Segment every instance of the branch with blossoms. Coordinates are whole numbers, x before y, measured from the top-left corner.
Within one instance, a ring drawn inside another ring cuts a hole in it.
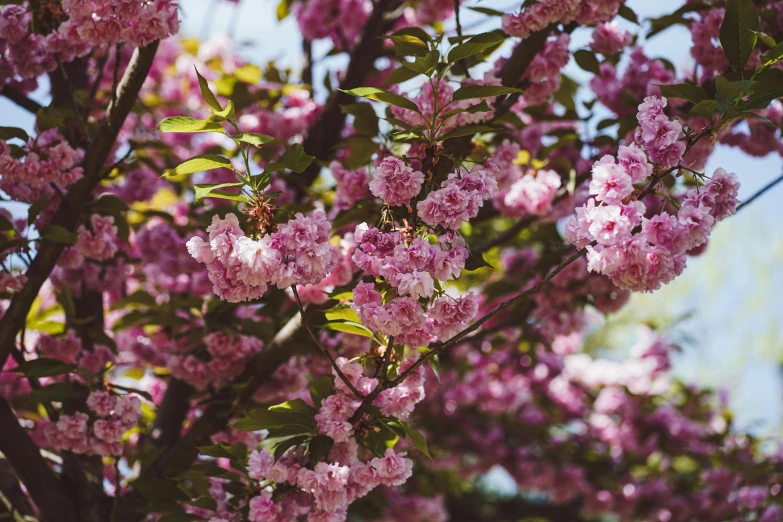
[[[620,310],[632,291],[652,291],[679,275],[688,257],[702,253],[712,228],[736,209],[737,177],[719,170],[708,178],[703,165],[718,143],[760,156],[780,152],[780,33],[771,7],[758,11],[751,0],[730,0],[717,6],[688,5],[631,33],[612,21],[639,22],[631,7],[618,0],[528,1],[512,14],[452,1],[282,0],[276,17],[292,17],[302,33],[303,71],[247,62],[227,42],[186,39],[153,43],[177,30],[177,11],[170,1],[76,2],[63,0],[6,6],[0,10],[0,82],[4,96],[37,113],[35,131],[0,128],[0,190],[28,214],[0,211],[0,351],[2,358],[0,413],[11,429],[0,435],[0,448],[35,508],[17,500],[18,491],[0,483],[0,512],[9,502],[46,520],[135,521],[149,516],[172,520],[306,522],[381,519],[391,521],[512,518],[522,509],[545,517],[698,520],[779,518],[780,477],[753,437],[735,437],[717,394],[676,384],[667,373],[673,348],[660,331],[649,331],[623,362],[590,357],[585,339],[596,316]],[[683,75],[635,44],[676,22],[690,28],[696,72]],[[480,489],[481,476],[500,465],[523,492],[542,492],[540,507],[520,498],[494,502]],[[28,98],[42,74],[50,76],[52,105],[41,108]],[[573,52],[570,34],[587,26],[591,43]],[[583,87],[565,69],[572,58],[591,78]]]

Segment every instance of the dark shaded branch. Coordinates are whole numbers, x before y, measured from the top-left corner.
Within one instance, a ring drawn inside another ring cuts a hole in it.
[[[17,105],[31,113],[36,114],[43,106],[39,103],[29,98],[21,92],[14,88],[6,85],[2,90],[2,95]]]
[[[190,402],[190,398],[195,389],[185,382],[178,379],[171,379],[166,390],[163,400],[157,410],[155,419],[151,431],[151,440],[157,447],[169,447],[179,439],[183,421],[186,417]]]
[[[73,185],[65,196],[52,220],[52,224],[61,226],[68,230],[75,230],[91,193],[101,180],[103,167],[109,157],[122,125],[133,106],[144,81],[151,67],[158,45],[157,41],[146,47],[136,50],[127,68],[118,88],[117,103],[110,104],[95,140],[87,150],[83,164],[84,172],[83,178]],[[45,240],[40,242],[39,250],[26,273],[27,282],[23,288],[14,295],[6,312],[0,320],[0,367],[4,364],[13,346],[16,335],[24,325],[26,317],[35,298],[54,267],[65,245]]]
[[[17,417],[6,400],[0,397],[0,450],[13,468],[16,474],[25,486],[31,498],[41,513],[43,522],[72,522],[76,519],[76,510],[71,496],[42,457],[39,449],[24,429],[19,424]]]
[[[232,387],[227,387],[213,397],[201,416],[195,420],[186,433],[170,446],[149,466],[141,471],[141,479],[172,477],[186,470],[198,456],[197,447],[208,443],[213,434],[227,428],[229,420],[238,414],[234,406],[240,407],[250,399],[259,387],[273,375],[277,368],[295,354],[296,350],[306,346],[301,315],[296,313],[277,334],[268,346],[247,365],[245,372],[234,382],[245,383],[238,392]],[[144,516],[136,511],[145,504],[145,499],[135,488],[121,498],[117,512],[117,522],[136,522]]]
[[[33,510],[27,495],[21,488],[17,477],[9,461],[5,459],[0,459],[0,493],[4,499],[0,501],[0,519],[3,519],[3,514],[33,515]],[[16,520],[13,516],[9,520]]]
[[[313,59],[312,42],[306,39],[302,41],[303,55],[302,83],[312,86],[313,82]]]
[[[319,162],[323,162],[332,157],[335,146],[341,141],[341,132],[345,124],[346,115],[340,110],[340,105],[353,103],[354,98],[336,89],[328,99],[317,119],[309,128],[303,144],[305,151],[317,159],[303,174],[292,177],[291,181],[297,185],[301,194],[311,185],[318,175],[320,168]],[[378,0],[371,15],[365,24],[359,40],[350,55],[350,62],[339,88],[350,89],[362,86],[373,67],[375,60],[382,54],[383,42],[379,37],[393,28],[400,16],[395,11],[402,5],[402,0]]]

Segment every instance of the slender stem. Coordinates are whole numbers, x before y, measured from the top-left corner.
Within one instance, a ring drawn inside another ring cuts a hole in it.
[[[296,285],[290,285],[302,319],[302,323],[311,337],[319,348],[328,358],[335,372],[338,376],[354,394],[358,398],[364,400],[365,396],[360,393],[344,374],[329,351],[321,342],[315,334],[304,316],[304,310],[300,298],[296,289]]]
[[[480,328],[483,324],[503,310],[522,300],[527,298],[535,294],[539,291],[558,274],[573,262],[585,255],[587,251],[584,248],[579,250],[564,260],[554,269],[538,283],[531,288],[507,300],[502,302],[485,315],[463,330],[445,342],[432,344],[432,349],[417,360],[413,365],[391,382],[389,387],[394,387],[400,384],[431,358],[441,353],[450,347],[456,344],[468,335]]]
[[[768,191],[770,190],[783,181],[783,174],[782,174],[761,189],[748,199],[737,206],[736,210],[738,211],[748,205]]]

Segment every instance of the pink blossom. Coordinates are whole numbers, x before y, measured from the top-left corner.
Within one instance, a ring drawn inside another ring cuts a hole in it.
[[[386,450],[384,457],[380,458],[375,458],[370,461],[370,464],[378,473],[380,481],[383,485],[390,486],[399,486],[405,483],[412,474],[412,470],[413,462],[409,459],[405,458],[406,453],[396,453],[390,448]]]
[[[392,156],[388,156],[381,163],[376,170],[369,185],[372,194],[382,199],[388,206],[407,205],[411,199],[418,194],[424,181],[424,174],[406,166],[403,161]]]

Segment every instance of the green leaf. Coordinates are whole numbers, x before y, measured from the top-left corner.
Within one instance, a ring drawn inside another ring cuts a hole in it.
[[[115,302],[110,306],[110,310],[116,310],[134,306],[151,307],[155,306],[156,302],[154,297],[149,293],[143,290],[137,290],[131,294],[122,298]]]
[[[248,143],[257,147],[260,147],[264,145],[274,141],[275,139],[274,137],[264,134],[254,133],[248,132],[240,135],[235,138],[241,142]]]
[[[334,441],[329,437],[322,435],[318,435],[311,440],[308,447],[311,457],[311,463],[314,464],[325,460],[334,445]]]
[[[226,108],[221,110],[211,110],[212,115],[209,119],[210,121],[219,122],[227,120],[233,118],[235,114],[235,108],[233,102],[230,100],[228,100]]]
[[[524,92],[520,89],[509,87],[499,86],[469,85],[459,88],[454,94],[453,101],[478,98],[488,98],[515,93],[520,93]]]
[[[753,88],[753,92],[748,101],[740,105],[739,110],[744,111],[766,108],[772,101],[783,96],[783,71],[779,69],[767,69],[757,76]]]
[[[783,59],[783,42],[779,43],[762,56],[762,64],[757,73],[758,74],[759,72],[767,69],[776,63]]]
[[[14,127],[0,127],[0,140],[4,140],[6,141],[15,138],[17,138],[25,142],[29,140],[28,134],[22,129]]]
[[[331,376],[327,375],[318,378],[311,382],[309,388],[310,395],[314,405],[318,409],[320,409],[323,400],[335,392],[334,380]]]
[[[469,271],[473,271],[483,267],[494,268],[484,259],[483,254],[479,253],[475,253],[471,252],[465,264],[465,270]]]
[[[755,46],[757,39],[756,31],[758,31],[758,15],[752,0],[727,0],[724,18],[720,30],[720,41],[727,59],[735,71],[743,71]]]
[[[659,87],[663,96],[669,98],[678,98],[687,100],[695,104],[699,102],[710,98],[704,89],[699,86],[686,83],[681,84],[667,85],[659,85]]]
[[[45,358],[39,358],[34,360],[26,361],[10,371],[23,373],[30,378],[35,378],[46,377],[69,373],[75,370],[77,366],[73,364],[69,364],[58,360]]]
[[[301,144],[294,144],[276,161],[266,166],[264,170],[267,173],[287,169],[300,174],[308,168],[315,158],[307,154]]]
[[[421,74],[406,67],[400,67],[391,72],[383,83],[384,86],[389,86],[401,83],[411,79]]]
[[[492,110],[487,104],[486,100],[482,100],[481,102],[468,108],[463,108],[451,110],[446,113],[439,116],[442,119],[447,119],[455,115],[463,113],[475,114],[481,112],[491,112]]]
[[[209,87],[206,79],[199,73],[197,69],[194,65],[198,79],[199,84],[202,96],[204,100],[210,107],[216,111],[222,111],[223,109],[221,105],[218,101],[214,94]]]
[[[762,32],[754,31],[759,41],[760,41],[770,49],[774,48],[777,44],[774,38],[766,33]]]
[[[507,37],[499,31],[495,31],[478,35],[465,42],[454,47],[449,53],[447,59],[448,63],[454,63],[465,58],[481,53],[494,47],[503,42]]]
[[[77,239],[76,233],[70,231],[59,225],[50,225],[43,230],[40,235],[42,239],[49,241],[71,245],[75,243]]]
[[[274,445],[274,458],[278,459],[284,455],[288,450],[292,448],[300,445],[308,441],[311,438],[307,435],[298,435],[280,441]]]
[[[624,4],[619,6],[618,14],[619,16],[635,24],[639,24],[638,16],[636,14],[631,8]]]
[[[294,0],[281,0],[276,9],[276,14],[278,21],[281,21],[288,17],[290,13],[290,8]]]
[[[307,416],[314,416],[318,411],[299,398],[289,401],[283,402],[283,403],[269,407],[269,411],[278,412],[293,412],[300,413]]]
[[[467,7],[471,10],[485,15],[501,17],[505,14],[503,12],[494,9],[481,7]]]
[[[723,76],[716,77],[716,92],[719,101],[726,103],[730,103],[734,101],[745,94],[749,93],[749,85],[744,86],[739,82],[730,82]]]
[[[54,383],[30,392],[22,401],[28,404],[34,404],[44,402],[63,402],[74,399],[86,398],[89,393],[88,389],[64,383]]]
[[[690,112],[692,114],[708,117],[717,112],[718,106],[718,102],[713,100],[704,100],[694,105]]]
[[[439,51],[432,51],[422,57],[418,57],[412,62],[402,61],[403,66],[415,72],[429,76],[436,69],[440,56]]]
[[[129,208],[125,202],[118,197],[110,194],[105,194],[91,204],[94,211],[103,214],[114,214],[126,211]]]
[[[49,201],[48,197],[44,196],[33,203],[28,209],[28,225],[32,225],[40,213],[45,207]]]
[[[364,102],[360,102],[352,104],[339,106],[344,114],[351,114],[354,118],[353,128],[359,134],[365,136],[377,136],[379,130],[378,117],[371,104]]]
[[[579,50],[572,54],[578,66],[585,71],[590,72],[596,75],[600,75],[600,65],[598,60],[592,52],[585,50]]]
[[[61,110],[51,107],[42,107],[36,114],[36,126],[39,132],[42,132],[56,127],[61,128],[65,122],[65,118]]]
[[[455,128],[450,131],[440,138],[444,140],[465,136],[472,136],[479,133],[490,132],[494,131],[494,128],[483,125],[474,124],[472,125],[467,125]]]
[[[431,40],[430,36],[422,29],[414,27],[410,27],[399,30],[390,35],[384,35],[383,38],[389,39],[394,43],[395,51],[395,55],[399,57],[411,55],[418,56],[424,56],[429,52],[429,48],[428,44]]]
[[[328,321],[343,320],[359,323],[361,322],[357,313],[353,310],[349,304],[345,303],[341,303],[324,312],[325,316]]]
[[[195,202],[206,197],[216,197],[215,194],[211,194],[213,190],[232,187],[240,187],[244,186],[244,182],[234,182],[230,183],[208,184],[198,184],[194,185],[195,192],[194,201]],[[230,195],[234,197],[238,195]]]
[[[329,322],[323,327],[331,330],[354,334],[372,338],[374,334],[369,329],[361,324],[353,322]]]
[[[433,460],[429,452],[428,447],[426,440],[423,436],[419,431],[412,428],[406,423],[402,421],[397,421],[404,431],[406,435],[411,441],[417,449],[431,460]]]
[[[226,168],[232,170],[231,162],[226,158],[218,155],[210,154],[205,154],[196,156],[185,161],[173,169],[165,171],[163,177],[179,176],[189,174],[221,168]]]
[[[165,118],[158,126],[158,130],[165,132],[195,133],[200,132],[216,132],[225,134],[225,130],[222,125],[216,122],[212,122],[188,117],[178,116]]]
[[[382,102],[391,105],[400,107],[417,112],[418,112],[418,108],[414,102],[397,94],[381,89],[373,87],[362,87],[354,89],[344,90],[340,89],[341,92],[357,97],[361,97]]]
[[[289,431],[289,435],[317,432],[315,421],[312,417],[292,410],[283,409],[273,410],[258,409],[253,411],[245,417],[231,425],[234,428],[246,431],[258,431],[263,429],[272,430],[280,430],[285,429]]]

